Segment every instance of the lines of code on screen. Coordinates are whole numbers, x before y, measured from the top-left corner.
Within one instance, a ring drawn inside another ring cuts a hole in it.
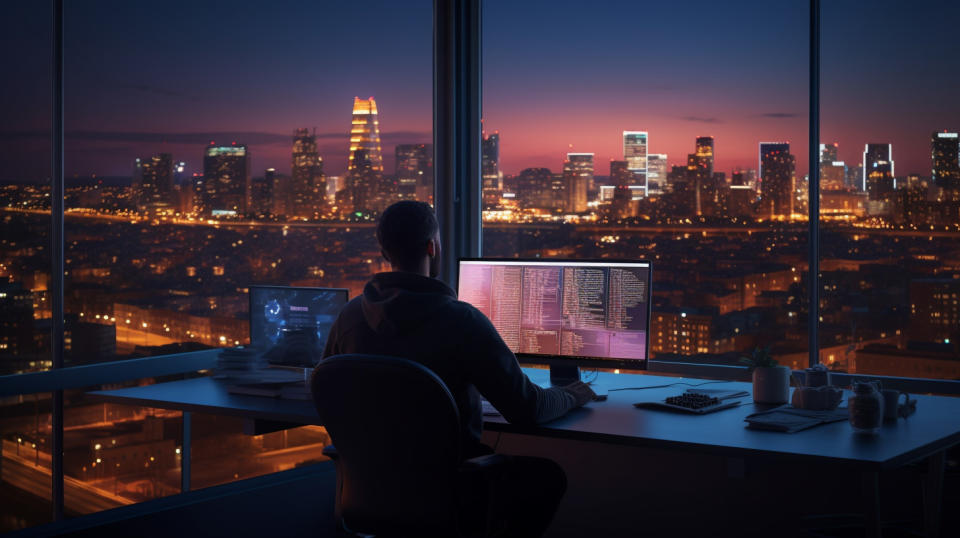
[[[649,308],[649,267],[644,264],[609,264],[587,263],[464,261],[460,266],[459,299],[474,306],[488,317],[511,350],[519,354],[527,354],[618,359],[645,359]]]

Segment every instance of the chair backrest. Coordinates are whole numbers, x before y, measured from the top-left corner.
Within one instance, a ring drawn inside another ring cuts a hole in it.
[[[442,380],[426,367],[407,359],[356,354],[331,357],[321,362],[314,371],[311,383],[313,398],[321,419],[338,452],[339,509],[344,523],[352,530],[371,534],[456,535],[456,470],[460,462],[460,435],[459,416],[454,399]]]

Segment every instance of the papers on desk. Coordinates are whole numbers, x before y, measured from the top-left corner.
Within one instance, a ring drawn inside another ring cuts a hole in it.
[[[796,409],[789,405],[785,405],[771,410],[752,414],[745,418],[749,428],[792,433],[827,423],[848,420],[848,408],[839,408],[831,410],[816,410]]]
[[[271,368],[264,358],[263,351],[251,348],[226,348],[219,355],[213,378],[228,382],[228,392],[236,394],[304,400],[311,400],[311,392],[305,383],[304,369]]]

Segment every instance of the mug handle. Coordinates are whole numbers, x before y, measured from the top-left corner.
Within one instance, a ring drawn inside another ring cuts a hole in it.
[[[909,394],[904,391],[900,391],[897,400],[897,416],[900,417],[901,415],[901,411],[908,405],[910,401]],[[900,396],[903,396],[904,401],[903,404],[900,404]]]

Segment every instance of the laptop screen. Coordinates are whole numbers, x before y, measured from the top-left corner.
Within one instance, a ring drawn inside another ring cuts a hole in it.
[[[286,340],[295,336],[306,340],[318,355],[324,350],[330,330],[340,311],[348,300],[348,289],[265,286],[250,286],[249,291],[250,339],[251,347],[267,349],[283,345]]]

